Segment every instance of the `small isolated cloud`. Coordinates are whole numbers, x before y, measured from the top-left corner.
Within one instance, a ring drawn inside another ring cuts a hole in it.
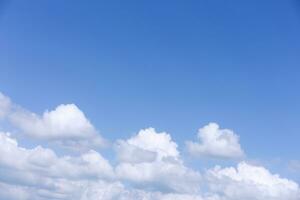
[[[238,164],[237,168],[230,167],[221,169],[223,168],[217,166],[207,172],[207,177],[211,191],[218,194],[223,197],[227,200],[254,200],[264,200],[268,199],[273,200],[300,200],[300,191],[299,186],[297,183],[287,179],[282,178],[276,174],[271,174],[268,170],[263,167],[250,165],[244,162]]]
[[[235,134],[232,130],[226,129],[220,129],[219,125],[215,123],[209,123],[209,124],[200,129],[199,130],[198,135],[199,142],[186,141],[186,145],[188,150],[190,154],[196,157],[207,157],[228,158],[239,158],[244,156],[244,153],[239,142],[239,136]]]

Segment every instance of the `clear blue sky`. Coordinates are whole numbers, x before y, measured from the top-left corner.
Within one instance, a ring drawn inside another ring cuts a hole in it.
[[[65,1],[53,0],[11,1],[7,0],[1,2],[0,25],[0,91],[9,96],[17,103],[35,112],[42,113],[46,108],[51,109],[62,103],[74,103],[80,107],[101,133],[110,139],[125,138],[140,129],[151,126],[171,133],[173,138],[181,145],[186,140],[194,138],[198,128],[212,121],[217,122],[224,128],[233,129],[241,138],[241,143],[250,158],[267,159],[281,158],[285,160],[299,159],[300,122],[300,2],[296,0],[254,0],[242,1],[238,0],[182,1],[87,1]]]

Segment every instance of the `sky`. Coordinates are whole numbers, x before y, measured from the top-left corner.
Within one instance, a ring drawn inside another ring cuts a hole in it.
[[[0,0],[0,143],[2,147],[0,162],[0,197],[10,200],[37,199],[113,200],[134,199],[158,200],[179,199],[214,200],[256,200],[267,199],[274,200],[300,200],[300,146],[300,104],[300,68],[300,0],[262,0],[160,1],[78,1],[39,0],[24,1]],[[235,187],[240,187],[240,193],[234,191]],[[9,159],[20,157],[20,161]]]

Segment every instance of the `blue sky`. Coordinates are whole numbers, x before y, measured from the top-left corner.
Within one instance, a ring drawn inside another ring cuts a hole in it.
[[[128,138],[143,128],[152,127],[169,133],[184,153],[186,140],[195,140],[198,129],[211,122],[216,122],[223,128],[232,129],[240,138],[240,143],[249,160],[259,160],[273,170],[300,181],[299,172],[291,174],[285,164],[291,160],[299,160],[300,119],[300,78],[300,38],[300,4],[297,0],[231,1],[122,1],[9,1],[1,2],[0,25],[0,91],[11,98],[13,102],[33,112],[41,114],[47,109],[52,110],[59,104],[75,103],[104,137],[111,141]],[[274,166],[273,162],[280,159],[281,161]],[[196,168],[200,161],[193,161]]]

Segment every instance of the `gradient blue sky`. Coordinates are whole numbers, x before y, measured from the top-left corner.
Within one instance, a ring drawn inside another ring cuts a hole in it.
[[[38,0],[26,1],[6,1],[1,2],[0,25],[0,91],[7,95],[17,103],[38,113],[62,103],[74,103],[80,107],[95,126],[108,139],[126,138],[141,129],[151,126],[161,131],[169,132],[177,143],[182,144],[187,140],[194,139],[198,128],[210,122],[218,122],[221,127],[233,129],[241,137],[241,143],[249,158],[265,160],[280,159],[287,161],[299,158],[300,124],[300,55],[300,2],[296,0],[256,0],[242,1],[238,0],[184,1],[79,1]]]

